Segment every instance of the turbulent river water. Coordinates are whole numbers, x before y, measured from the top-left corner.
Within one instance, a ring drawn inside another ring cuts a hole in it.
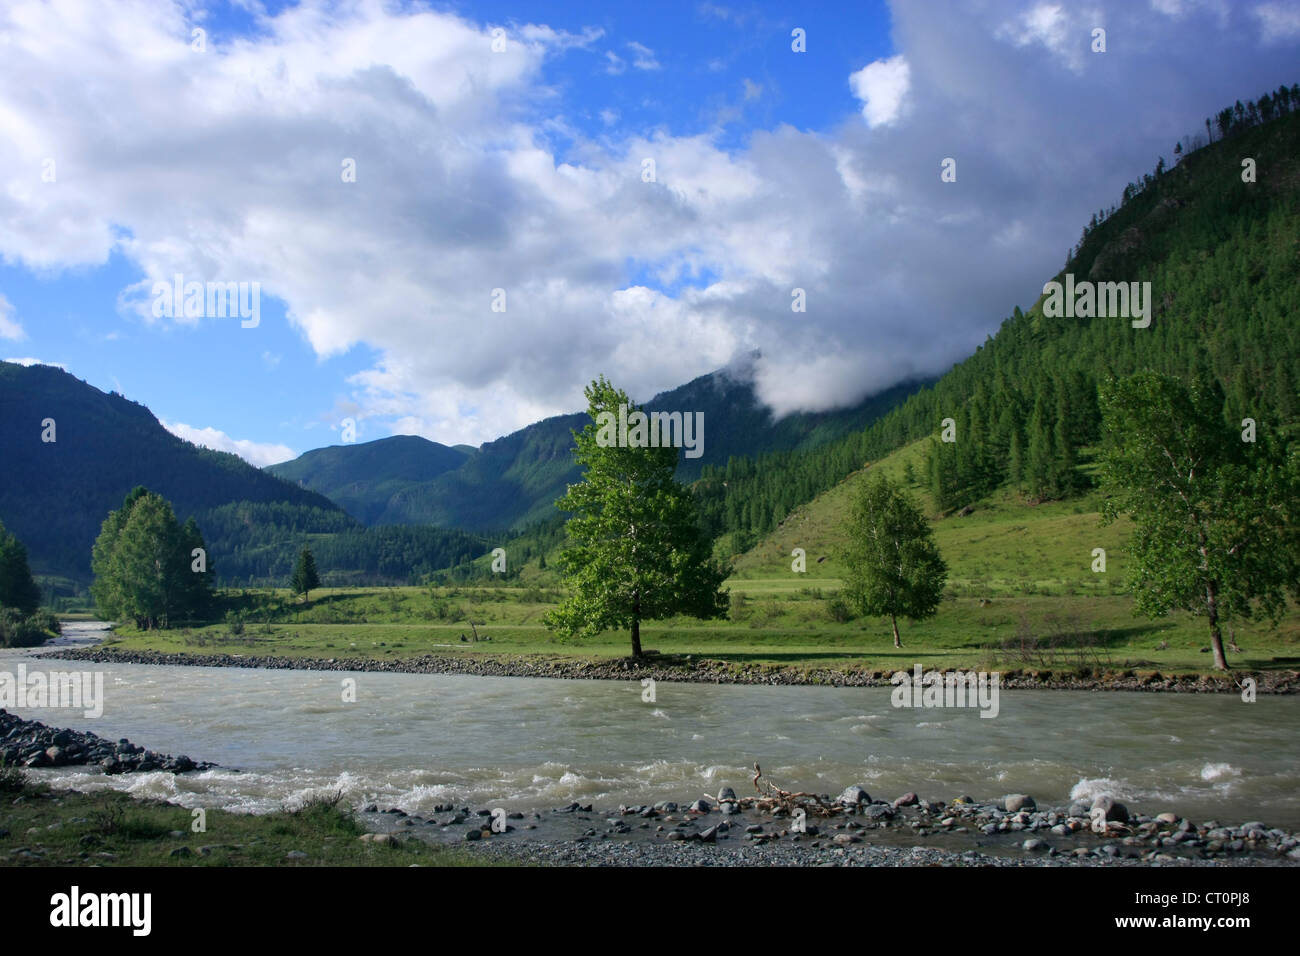
[[[1026,791],[1044,807],[1105,791],[1147,813],[1171,810],[1198,820],[1260,821],[1300,829],[1300,696],[1262,696],[1251,704],[1234,695],[1002,690],[997,718],[981,718],[977,710],[894,709],[888,688],[855,689],[658,683],[654,702],[644,702],[639,682],[91,664],[36,659],[33,651],[0,649],[0,672],[97,669],[104,674],[104,712],[95,720],[69,709],[13,709],[22,716],[221,764],[225,769],[175,776],[164,772],[106,777],[96,767],[36,771],[49,784],[88,790],[107,786],[196,806],[260,812],[293,803],[316,791],[341,789],[353,804],[376,802],[419,814],[440,803],[536,810],[577,800],[605,805],[691,799],[727,785],[746,793],[755,761],[778,786],[833,794],[855,782],[884,800],[913,789],[926,798],[950,800],[963,792],[981,800]],[[93,638],[95,625],[68,625],[65,643]],[[344,703],[342,681],[356,679],[356,703]]]

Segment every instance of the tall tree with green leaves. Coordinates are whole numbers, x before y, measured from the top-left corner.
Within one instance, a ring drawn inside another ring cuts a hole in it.
[[[14,608],[25,616],[35,612],[40,604],[41,592],[30,571],[26,549],[16,536],[7,530],[0,521],[0,607]]]
[[[728,572],[712,558],[711,540],[701,531],[696,503],[690,491],[673,479],[679,450],[671,447],[624,447],[596,427],[605,412],[617,418],[623,405],[630,420],[637,410],[626,394],[601,377],[585,389],[592,421],[575,435],[575,461],[586,470],[580,483],[570,486],[556,507],[572,515],[565,528],[570,542],[557,559],[569,596],[544,619],[548,627],[568,637],[589,637],[611,629],[629,629],[633,657],[642,657],[640,630],[642,622],[683,614],[702,619],[723,618],[730,607],[727,593],[720,588]]]
[[[194,571],[190,544],[201,540],[196,527],[182,530],[169,503],[159,495],[137,486],[126,498],[122,509],[113,512],[106,518],[93,551],[92,566],[96,576],[91,592],[101,612],[111,617],[131,619],[141,629],[166,628],[176,617],[194,612],[207,594],[207,576]]]
[[[1102,394],[1104,441],[1101,466],[1103,488],[1109,495],[1103,506],[1103,522],[1128,513],[1137,525],[1130,550],[1135,561],[1132,582],[1137,610],[1158,617],[1178,608],[1207,618],[1216,669],[1227,669],[1220,624],[1235,617],[1249,619],[1256,608],[1275,620],[1284,609],[1286,591],[1300,599],[1300,535],[1297,530],[1300,490],[1296,453],[1288,459],[1281,445],[1264,432],[1256,442],[1243,441],[1241,433],[1222,419],[1223,395],[1213,383],[1186,385],[1176,377],[1148,371],[1104,384]]]
[[[849,543],[843,555],[846,568],[845,597],[860,615],[889,616],[893,629],[894,647],[902,647],[897,621],[899,615],[917,621],[932,616],[937,610],[947,578],[947,568],[933,540],[932,530],[924,515],[903,490],[883,476],[859,483],[849,525]]]
[[[304,547],[301,552],[291,580],[291,586],[294,593],[303,595],[305,602],[308,598],[310,590],[318,588],[320,584],[320,580],[313,554],[309,548]]]

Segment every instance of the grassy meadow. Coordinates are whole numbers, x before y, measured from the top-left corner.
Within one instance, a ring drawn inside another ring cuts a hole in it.
[[[732,562],[730,618],[714,622],[677,618],[643,624],[643,646],[666,654],[770,665],[907,669],[916,663],[943,668],[1051,669],[1056,673],[1146,668],[1164,673],[1210,673],[1209,636],[1204,619],[1181,613],[1155,620],[1136,616],[1125,589],[1127,521],[1100,527],[1097,496],[1033,506],[1005,488],[977,504],[969,514],[934,518],[935,539],[950,569],[947,593],[937,616],[922,622],[899,621],[904,647],[895,650],[887,620],[857,618],[839,597],[839,549],[845,538],[853,485],[864,474],[883,473],[903,481],[908,463],[921,474],[924,448],[918,442],[900,450],[792,513],[775,532]],[[539,570],[534,562],[510,587],[475,586],[320,589],[305,602],[284,590],[248,590],[221,594],[223,621],[148,633],[120,627],[109,643],[124,650],[327,658],[403,658],[434,654],[538,655],[552,658],[597,660],[625,657],[630,648],[627,634],[610,632],[593,641],[568,641],[546,630],[542,617],[563,597],[554,570]],[[1275,628],[1267,622],[1237,622],[1223,632],[1242,649],[1228,654],[1233,668],[1256,670],[1293,667],[1300,662],[1300,614],[1293,609]],[[792,571],[792,549],[806,551],[806,572]],[[1106,549],[1106,572],[1093,572],[1094,548]],[[934,506],[918,483],[908,489],[931,514]]]

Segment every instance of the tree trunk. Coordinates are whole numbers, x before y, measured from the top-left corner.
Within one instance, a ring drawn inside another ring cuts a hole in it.
[[[897,649],[902,647],[896,620],[896,615],[891,613],[891,621],[893,629],[894,645]]]
[[[631,631],[632,652],[633,658],[641,658],[643,655],[640,640],[640,608],[639,593],[635,593],[634,598],[633,617]]]
[[[1211,632],[1211,641],[1215,665],[1216,669],[1225,670],[1229,669],[1226,659],[1220,629],[1218,625],[1217,600],[1217,587],[1214,581],[1206,585],[1206,601],[1208,618]]]

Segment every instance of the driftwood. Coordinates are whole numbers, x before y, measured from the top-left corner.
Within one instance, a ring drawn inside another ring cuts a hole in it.
[[[810,792],[792,792],[786,791],[763,779],[761,768],[756,762],[754,768],[753,785],[759,796],[753,797],[739,797],[734,801],[739,807],[769,813],[779,810],[792,815],[800,808],[807,814],[822,817],[828,817],[845,812],[845,806],[823,800],[821,796]],[[724,802],[717,796],[706,794],[707,798],[719,803]]]

